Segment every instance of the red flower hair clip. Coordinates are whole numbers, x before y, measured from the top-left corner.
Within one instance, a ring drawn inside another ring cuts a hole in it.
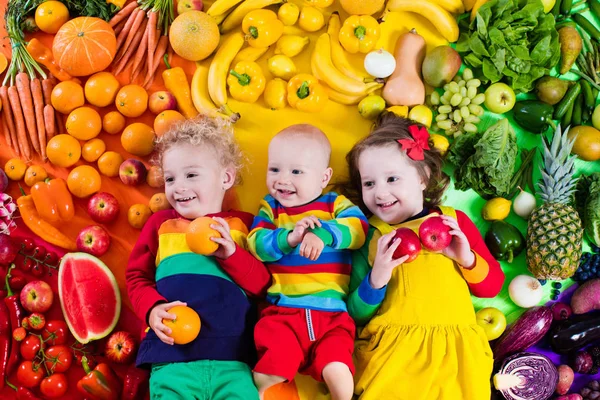
[[[416,125],[411,125],[408,129],[413,139],[398,139],[397,141],[401,146],[402,149],[406,151],[408,157],[409,157],[413,160],[424,160],[424,150],[429,150],[430,148],[428,142],[429,137],[429,133],[425,127],[419,127]]]

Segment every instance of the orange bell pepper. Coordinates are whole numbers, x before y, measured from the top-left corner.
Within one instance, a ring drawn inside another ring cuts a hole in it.
[[[75,241],[66,236],[59,230],[52,225],[41,218],[38,213],[31,195],[23,195],[17,199],[17,203],[22,219],[25,224],[33,233],[49,243],[74,252],[77,248]]]
[[[88,399],[93,400],[115,400],[119,399],[121,392],[121,383],[113,371],[105,362],[98,365],[92,370],[90,369],[86,356],[82,357],[82,365],[86,374],[83,378],[78,381],[76,389]]]
[[[27,50],[34,60],[43,65],[47,68],[49,72],[59,80],[62,81],[66,81],[73,78],[65,71],[56,65],[53,55],[52,51],[36,38],[32,38],[27,45]]]
[[[57,178],[51,180],[37,183],[32,187],[30,193],[36,208],[41,218],[49,222],[54,223],[61,221],[66,222],[73,218],[75,211],[72,196],[67,187],[66,183],[63,179]]]

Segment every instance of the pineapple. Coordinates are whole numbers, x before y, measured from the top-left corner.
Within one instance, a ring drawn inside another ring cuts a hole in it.
[[[583,232],[581,220],[576,210],[572,204],[573,194],[576,188],[576,180],[573,176],[575,156],[569,156],[574,142],[567,139],[568,128],[563,134],[559,125],[554,134],[551,145],[543,139],[544,146],[542,174],[542,179],[538,184],[543,204],[535,208],[528,221],[526,257],[529,271],[538,279],[555,280],[562,280],[571,277],[576,271],[582,251],[582,240]]]

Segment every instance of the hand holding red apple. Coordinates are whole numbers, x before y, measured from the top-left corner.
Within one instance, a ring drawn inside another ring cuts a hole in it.
[[[400,242],[393,255],[393,258],[398,259],[406,255],[409,255],[405,262],[408,263],[414,261],[418,256],[421,250],[421,244],[419,236],[412,230],[408,228],[400,228],[395,231],[395,235],[393,239],[392,238],[392,243],[399,240]]]
[[[434,217],[429,219],[440,218],[445,228],[436,223],[437,228],[443,233],[444,239],[439,244],[443,244],[447,243],[441,251],[444,255],[456,262],[461,266],[465,268],[471,268],[475,262],[475,257],[471,249],[470,243],[465,235],[460,228],[456,219],[450,216],[442,215],[439,217]],[[423,241],[423,236],[421,236],[421,240]]]
[[[394,255],[403,240],[393,240],[396,234],[396,230],[380,237],[377,244],[377,250],[370,278],[370,285],[375,289],[379,289],[387,285],[392,276],[393,270],[404,263],[409,258],[408,254],[401,257],[395,260]]]

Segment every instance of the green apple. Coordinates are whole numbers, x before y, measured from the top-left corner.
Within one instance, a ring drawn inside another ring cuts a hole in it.
[[[600,105],[598,106],[596,106],[592,115],[592,124],[596,129],[600,130]]]
[[[512,88],[505,84],[506,83],[497,82],[488,87],[485,93],[485,97],[484,106],[490,111],[498,114],[502,114],[512,109],[516,102],[516,96]]]
[[[501,336],[504,331],[506,327],[506,319],[503,313],[499,309],[492,307],[488,307],[480,310],[476,313],[476,321],[479,326],[482,327],[489,341],[494,340]]]

